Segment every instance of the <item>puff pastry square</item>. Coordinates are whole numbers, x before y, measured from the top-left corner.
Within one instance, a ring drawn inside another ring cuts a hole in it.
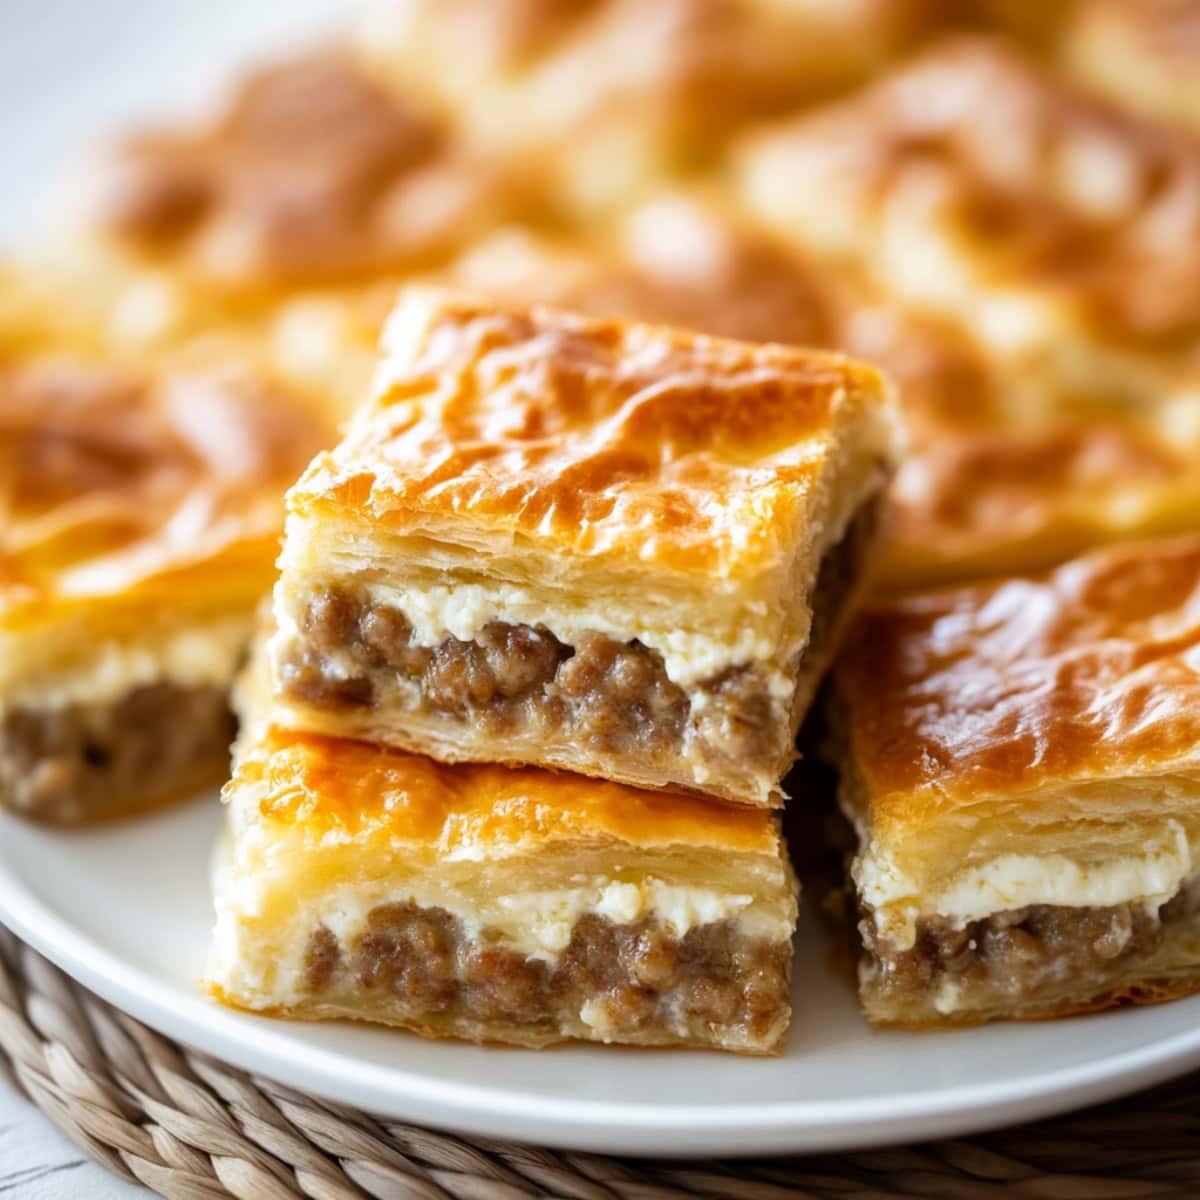
[[[24,298],[19,272],[0,276],[0,806],[49,822],[74,823],[142,809],[220,782],[227,770],[232,723],[226,695],[249,634],[254,605],[270,589],[283,515],[282,494],[328,433],[317,414],[253,360],[200,344],[156,365],[124,365],[65,333],[76,320],[65,303],[46,309],[40,283]]]
[[[665,796],[567,774],[472,764],[450,765],[366,744],[262,727],[242,742],[233,779],[227,786],[228,832],[215,872],[217,922],[208,973],[216,998],[235,1007],[297,1018],[351,1018],[396,1026],[422,1034],[535,1047],[575,1039],[645,1045],[687,1045],[759,1054],[777,1051],[790,1017],[788,981],[797,908],[795,882],[773,813],[690,797]]]
[[[968,37],[946,40],[847,100],[755,135],[739,148],[741,193],[761,216],[813,253],[859,268],[899,304],[946,321],[964,332],[995,366],[1053,396],[1066,394],[1092,406],[1141,408],[1167,385],[1195,373],[1200,351],[1200,140],[1132,117],[1066,84],[1003,43]]]
[[[541,0],[383,0],[367,6],[360,41],[363,54],[389,77],[422,86],[455,114],[473,143],[537,161],[562,207],[575,216],[593,214],[628,202],[668,176],[711,159],[725,136],[743,122],[856,84],[904,49],[930,16],[926,0],[858,0],[851,4],[812,0],[662,0],[597,0],[583,5]]]
[[[717,339],[663,327],[581,317],[546,308],[510,309],[432,289],[408,290],[389,323],[374,397],[355,415],[340,446],[315,460],[291,492],[271,651],[281,723],[312,731],[379,741],[439,758],[550,765],[648,787],[683,786],[750,804],[779,802],[778,783],[794,756],[794,736],[865,572],[878,497],[895,461],[897,435],[886,383],[875,370],[834,355]]]
[[[917,595],[863,613],[835,670],[833,721],[842,806],[857,826],[860,844],[852,868],[865,944],[859,987],[867,1016],[877,1023],[916,1026],[1057,1015],[1176,996],[1200,986],[1200,541],[1191,537],[1105,549],[1071,561],[1050,574]]]

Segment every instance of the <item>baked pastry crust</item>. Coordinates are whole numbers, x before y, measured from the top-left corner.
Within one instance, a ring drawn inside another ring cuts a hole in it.
[[[69,303],[49,309],[43,283],[25,290],[20,270],[12,269],[0,283],[0,801],[46,820],[72,821],[114,813],[220,779],[231,725],[223,698],[247,638],[254,606],[270,586],[286,486],[329,432],[302,395],[279,384],[260,364],[225,345],[197,343],[156,364],[120,363],[74,332]],[[115,724],[114,715],[135,706],[145,727],[152,707],[146,694],[157,695],[163,721],[170,712],[195,724],[134,769],[131,741],[145,732]]]
[[[1195,922],[1200,822],[1197,746],[1200,539],[1189,537],[1098,550],[1040,577],[1017,578],[879,603],[861,616],[834,673],[834,715],[843,807],[859,829],[860,847],[853,867],[867,948],[862,974],[864,1004],[872,1020],[917,1024],[1074,1011],[1169,984],[1191,988],[1200,973],[1200,929]]]
[[[217,921],[209,970],[209,986],[220,1001],[254,1011],[305,1018],[351,1018],[394,1025],[425,1035],[540,1046],[573,1038],[653,1045],[694,1045],[757,1054],[777,1050],[790,1016],[787,985],[796,912],[795,883],[774,815],[695,798],[662,796],[572,775],[486,765],[449,766],[376,746],[278,730],[261,707],[242,734],[234,777],[224,790],[231,818],[215,882]]]
[[[420,84],[453,113],[474,143],[538,161],[563,208],[578,216],[614,208],[644,193],[663,178],[711,159],[726,135],[741,123],[855,85],[906,47],[927,17],[927,5],[917,0],[865,0],[851,5],[801,1],[784,5],[756,0],[672,0],[652,4],[622,0],[567,5],[547,0],[422,0],[400,4],[387,0],[367,6],[360,49],[386,76]]]
[[[1196,369],[1200,332],[1200,256],[1194,252],[1200,223],[1200,141],[1128,115],[1062,82],[1002,42],[958,37],[940,44],[849,99],[749,138],[739,153],[741,192],[760,216],[811,252],[858,266],[895,302],[959,326],[996,368],[1025,381],[1040,381],[1051,404],[1064,394],[1091,405],[1141,408]]]
[[[772,802],[792,757],[795,729],[828,658],[872,541],[868,512],[892,469],[898,443],[887,387],[878,372],[835,355],[711,338],[668,328],[580,317],[545,308],[510,309],[429,289],[410,289],[391,320],[374,397],[353,419],[339,448],[317,458],[291,492],[272,650],[282,722],[315,731],[380,740],[441,758],[535,762],[651,787],[685,786],[751,804]]]

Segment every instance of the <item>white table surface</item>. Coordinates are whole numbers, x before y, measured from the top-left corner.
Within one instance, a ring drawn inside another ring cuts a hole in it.
[[[167,110],[184,112],[201,100],[230,65],[286,43],[305,42],[337,6],[329,0],[288,0],[287,4],[244,0],[39,0],[31,4],[0,3],[0,163],[5,164],[0,199],[0,253],[26,251],[49,235],[47,198],[63,171],[101,135]],[[124,1200],[152,1195],[148,1190],[126,1183],[90,1160],[32,1106],[0,1080],[0,1200]]]
[[[0,1199],[5,1200],[79,1200],[82,1196],[92,1200],[143,1200],[153,1195],[148,1190],[125,1182],[88,1158],[20,1095],[5,1083],[0,1082]]]

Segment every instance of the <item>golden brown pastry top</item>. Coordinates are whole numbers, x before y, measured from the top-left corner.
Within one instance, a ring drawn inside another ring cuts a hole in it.
[[[803,187],[822,200],[822,221],[797,232],[818,250],[855,256],[866,253],[861,229],[869,226],[879,238],[893,238],[929,222],[956,239],[965,254],[985,262],[990,287],[1033,288],[1063,300],[1106,340],[1174,351],[1195,346],[1200,338],[1200,140],[1141,121],[1071,88],[1003,43],[977,36],[947,39],[851,98],[752,138],[741,151],[748,178],[764,189],[774,175],[777,189]],[[921,262],[911,248],[898,258],[900,243],[890,244],[890,265],[868,261],[868,270],[926,272],[921,291],[931,295],[937,273],[954,272],[954,264]]]
[[[329,433],[300,394],[283,388],[248,358],[239,358],[226,347],[197,343],[157,367],[137,370],[48,338],[33,342],[0,329],[0,624],[12,630],[48,619],[57,610],[73,606],[94,609],[106,598],[120,600],[174,586],[184,589],[189,606],[220,608],[224,597],[259,590],[268,582],[282,517],[284,491]],[[191,571],[209,571],[203,587]]]
[[[1050,574],[924,594],[873,606],[861,616],[846,638],[846,651],[835,669],[837,705],[849,741],[848,756],[864,787],[873,823],[916,828],[937,813],[1083,781],[1165,773],[1194,766],[1200,744],[1200,537],[1189,537],[1108,548],[1069,562]]]
[[[443,278],[453,286],[513,303],[546,303],[599,316],[619,316],[643,321],[676,325],[719,336],[807,345],[831,345],[834,340],[835,304],[820,276],[782,245],[714,201],[684,192],[665,192],[642,204],[622,219],[609,235],[561,241],[525,228],[502,230],[473,247]]]
[[[113,148],[94,187],[95,219],[115,241],[151,258],[182,267],[205,283],[232,289],[252,289],[356,278],[420,261],[466,239],[499,195],[499,181],[489,170],[457,156],[440,124],[413,102],[384,88],[347,56],[326,52],[265,67],[245,77],[219,113],[209,123],[134,136]]]
[[[874,578],[881,589],[911,588],[1045,568],[1102,542],[1195,529],[1200,505],[1200,466],[1192,449],[1142,423],[1067,417],[1037,426],[927,431],[921,446],[904,461],[891,487],[883,561]]]
[[[317,458],[289,495],[289,511],[379,524],[396,532],[432,532],[469,545],[479,536],[560,554],[614,560],[636,571],[658,568],[734,580],[779,567],[808,539],[804,521],[821,487],[874,485],[895,454],[895,432],[886,383],[877,371],[836,355],[707,337],[667,327],[587,318],[547,308],[511,309],[433,289],[417,288],[405,292],[385,334],[385,357],[372,400],[357,413],[339,447]],[[851,485],[830,480],[831,461],[840,456],[843,470],[859,473]]]
[[[533,851],[554,843],[625,843],[638,848],[709,847],[719,851],[779,856],[779,829],[770,813],[689,796],[659,794],[572,774],[485,764],[442,764],[426,758],[362,743],[266,728],[251,746],[243,747],[227,795],[246,788],[260,792],[260,817],[318,842],[330,836],[430,846],[441,858],[496,857]]]

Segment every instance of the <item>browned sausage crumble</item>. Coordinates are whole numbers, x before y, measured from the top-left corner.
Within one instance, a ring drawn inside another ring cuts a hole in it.
[[[734,666],[701,683],[692,693],[705,701],[699,705],[668,677],[660,654],[635,640],[625,643],[590,632],[568,646],[543,627],[490,622],[473,642],[450,637],[433,647],[420,646],[403,611],[372,599],[366,586],[349,583],[321,588],[310,599],[282,664],[282,690],[290,697],[327,708],[399,706],[414,714],[470,723],[493,736],[526,732],[580,741],[598,752],[625,755],[635,753],[665,765],[691,754],[707,759],[743,764],[774,763],[786,755],[792,736],[788,714],[776,714],[765,672],[756,665]],[[801,690],[811,691],[825,663],[876,528],[877,504],[864,505],[845,536],[824,558],[813,594],[813,621],[808,644],[798,667]]]
[[[214,686],[181,687],[164,681],[133,689],[113,702],[78,704],[46,710],[15,709],[0,719],[0,806],[38,820],[65,825],[119,816],[221,781],[227,774],[234,723],[225,691]]]
[[[380,1018],[419,1019],[433,1027],[452,1020],[511,1023],[553,1035],[587,1032],[580,1011],[601,1014],[605,1031],[616,1040],[632,1037],[652,1041],[657,1030],[663,1040],[710,1040],[715,1028],[733,1035],[743,1031],[754,1042],[770,1041],[788,1018],[789,944],[744,938],[729,921],[700,925],[678,939],[650,920],[621,925],[594,914],[584,915],[574,926],[570,942],[554,963],[524,956],[484,933],[469,937],[457,918],[443,908],[396,902],[371,910],[363,934],[342,945],[326,926],[311,934],[306,952],[304,987],[316,997],[339,999],[358,1008],[367,1003]]]
[[[1162,944],[1166,932],[1173,923],[1194,917],[1200,898],[1188,889],[1155,910],[1138,901],[1109,907],[1030,906],[998,913],[962,925],[940,917],[926,917],[919,922],[914,946],[903,950],[878,935],[873,915],[867,911],[859,925],[871,970],[869,990],[880,1004],[895,1004],[898,1010],[928,1006],[944,985],[961,988],[964,996],[1003,998],[1007,1002],[1033,1001],[1061,980],[1092,981],[1097,996],[1122,982],[1131,965],[1149,961]]]

